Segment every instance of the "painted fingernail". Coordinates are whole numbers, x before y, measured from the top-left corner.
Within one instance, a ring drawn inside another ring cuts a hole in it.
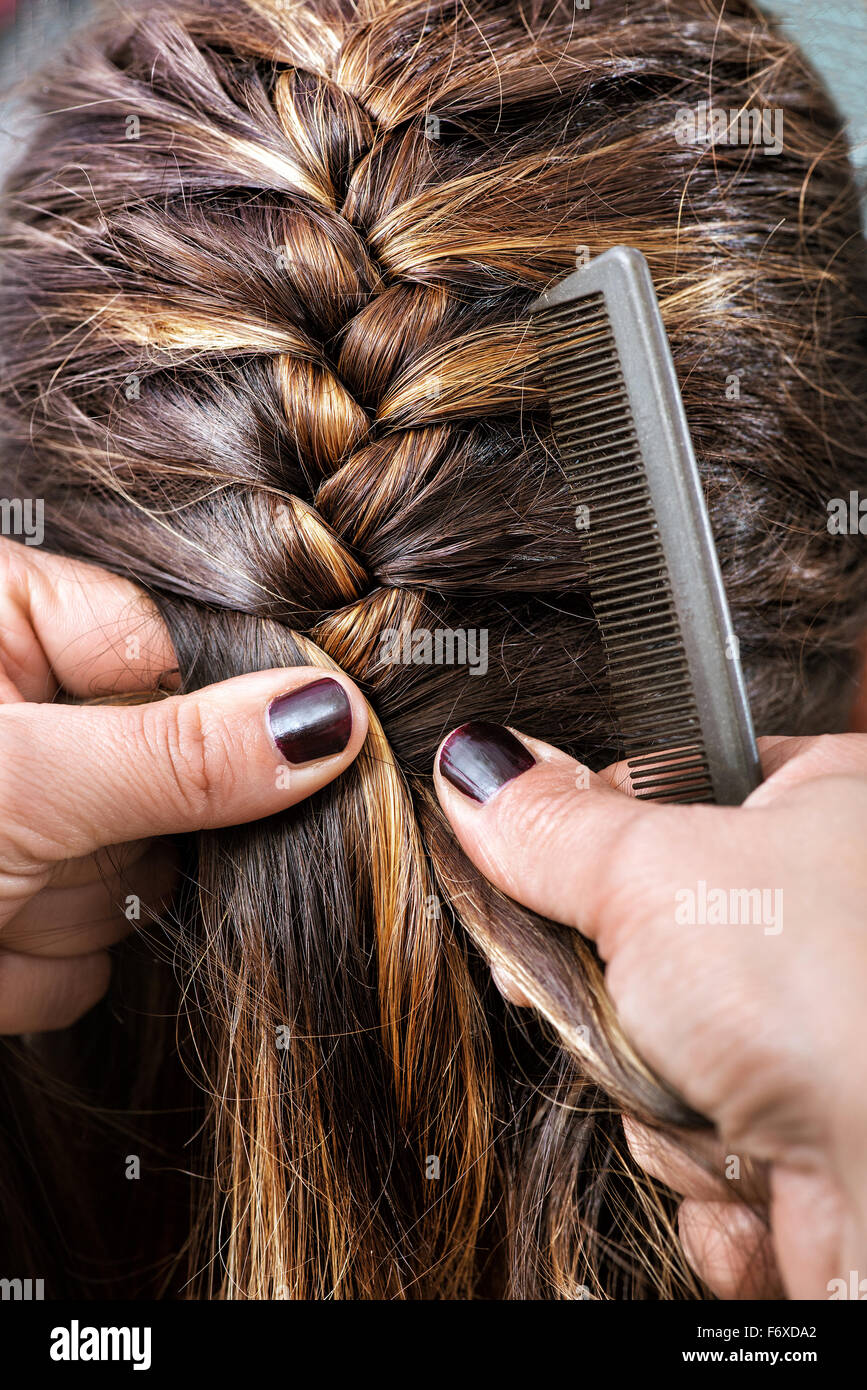
[[[455,730],[447,739],[440,752],[439,767],[446,780],[464,794],[481,803],[486,803],[496,791],[535,764],[535,759],[518,739],[503,726],[485,721],[472,721]]]
[[[348,744],[352,727],[351,705],[343,686],[334,679],[325,677],[274,699],[268,707],[269,728],[279,750],[290,763],[301,764],[342,752]]]

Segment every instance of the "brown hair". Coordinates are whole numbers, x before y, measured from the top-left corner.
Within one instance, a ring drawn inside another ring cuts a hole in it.
[[[136,1287],[224,1297],[694,1296],[700,1292],[678,1251],[668,1198],[629,1159],[619,1114],[683,1128],[701,1122],[647,1071],[618,1030],[594,952],[577,937],[490,890],[458,851],[430,790],[433,754],[446,731],[474,715],[509,723],[600,767],[617,755],[617,736],[573,513],[552,442],[525,310],[535,294],[574,265],[576,250],[629,242],[648,256],[675,354],[760,733],[841,727],[867,594],[864,547],[827,534],[826,502],[864,483],[863,243],[840,124],[802,58],[749,4],[686,0],[641,5],[370,0],[182,0],[120,11],[76,41],[37,93],[38,132],[9,183],[2,246],[4,489],[45,499],[46,545],[131,576],[158,599],[188,688],[251,670],[296,664],[337,665],[355,678],[371,703],[371,734],[355,768],[309,803],[264,823],[201,835],[190,846],[176,915],[121,951],[112,997],[64,1041],[88,1081],[93,1123],[112,1104],[139,1118],[183,1094],[189,1111],[153,1119],[146,1182],[169,1230],[148,1226]],[[725,109],[783,109],[785,147],[680,144],[676,113],[706,100]],[[382,635],[403,628],[488,630],[488,670],[384,661]],[[32,1149],[46,1084],[15,1077],[28,1052],[17,1043],[1,1074],[20,1108],[6,1182]],[[92,1232],[57,1279],[77,1293],[114,1281]],[[505,963],[537,1004],[534,1015],[516,1013],[491,986],[485,958]],[[90,1205],[125,1141],[101,1129],[102,1170],[77,1184]],[[156,954],[174,962],[181,1002],[158,1006]],[[120,1048],[118,1014],[130,1039],[115,1070],[93,1053],[97,1037]],[[26,1221],[58,1190],[44,1170]],[[200,1133],[198,1171],[185,1178],[184,1146]],[[195,1085],[170,1075],[177,1045]]]

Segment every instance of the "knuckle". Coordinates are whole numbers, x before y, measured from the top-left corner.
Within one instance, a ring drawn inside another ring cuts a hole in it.
[[[205,821],[217,795],[225,796],[231,766],[222,722],[212,715],[202,700],[183,698],[171,698],[145,708],[143,720],[145,740],[163,773],[162,794],[166,791],[186,822]]]
[[[33,808],[34,786],[33,763],[34,746],[37,742],[32,715],[32,706],[22,704],[0,705],[0,807],[2,811],[2,825],[0,829],[0,872],[7,875],[26,875],[37,872],[46,864],[64,856],[67,852],[62,836],[56,840],[44,829],[48,817],[40,813],[38,827],[34,821]],[[52,787],[42,785],[39,808],[43,812],[51,797]]]
[[[621,936],[624,928],[637,926],[641,920],[654,911],[660,896],[658,878],[660,863],[667,855],[671,841],[663,824],[664,814],[661,809],[632,804],[622,809],[626,812],[610,834],[606,834],[599,845],[592,887],[592,913],[598,924],[600,945],[607,950],[614,935]]]
[[[552,846],[563,847],[574,832],[570,822],[574,814],[574,805],[570,804],[571,798],[557,790],[529,796],[515,795],[498,797],[495,803],[496,841],[505,847],[509,854],[516,846],[525,846],[533,853],[545,852]]]
[[[27,585],[27,563],[30,558],[24,546],[4,536],[0,536],[0,589],[7,593],[16,594]]]

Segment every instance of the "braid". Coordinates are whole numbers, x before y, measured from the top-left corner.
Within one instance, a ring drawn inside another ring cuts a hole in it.
[[[473,716],[512,723],[602,767],[618,747],[572,503],[553,450],[525,309],[540,289],[574,265],[576,251],[628,241],[649,256],[682,380],[756,712],[766,733],[834,726],[863,618],[864,562],[816,531],[816,506],[857,486],[864,427],[858,348],[858,209],[836,120],[792,49],[742,0],[673,0],[632,11],[613,0],[578,16],[569,0],[364,0],[186,0],[133,7],[77,41],[44,88],[39,136],[8,184],[1,305],[9,329],[0,388],[8,492],[45,498],[46,544],[126,574],[153,592],[170,628],[187,688],[270,666],[340,666],[370,701],[370,736],[354,767],[310,802],[266,823],[199,835],[168,948],[181,976],[182,1051],[201,1088],[207,1163],[194,1232],[184,1232],[189,1294],[225,1297],[691,1296],[698,1292],[676,1242],[670,1200],[635,1169],[618,1115],[685,1129],[700,1123],[634,1056],[609,1005],[597,956],[576,935],[495,894],[460,853],[432,795],[430,766],[444,733]],[[711,161],[671,140],[670,123],[683,101],[702,100],[711,63],[719,105],[786,105],[787,150],[769,164],[723,149]],[[461,628],[468,618],[488,637],[487,673],[386,659],[383,634]],[[489,983],[488,960],[516,975],[536,1011],[518,1020]],[[726,372],[742,372],[750,405],[733,423],[723,395]]]

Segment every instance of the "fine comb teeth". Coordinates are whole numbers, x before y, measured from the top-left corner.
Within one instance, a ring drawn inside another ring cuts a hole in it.
[[[576,503],[576,522],[586,541],[591,597],[606,649],[613,703],[636,794],[645,799],[740,804],[761,781],[760,764],[734,634],[674,366],[647,263],[633,247],[613,247],[542,295],[531,308],[551,411],[555,442]]]

